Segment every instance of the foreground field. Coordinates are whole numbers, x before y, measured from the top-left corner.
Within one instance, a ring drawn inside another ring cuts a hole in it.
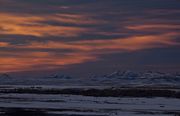
[[[163,88],[159,89],[155,88],[154,89],[146,88],[138,88],[134,89],[130,88],[117,89],[113,88],[109,89],[110,88],[101,88],[103,87],[97,89],[97,87],[93,88],[81,88],[79,87],[75,89],[69,88],[51,88],[47,87],[42,88],[36,87],[37,88],[27,87],[12,88],[10,87],[1,87],[0,100],[0,111],[2,116],[17,116],[21,115],[32,116],[180,116],[180,100],[178,97],[168,96],[163,97],[163,93],[166,95],[165,92],[178,93],[180,89],[175,88],[167,89]],[[119,90],[119,93],[123,92],[125,93],[130,91],[134,91],[133,94],[128,94],[125,96],[119,95],[121,96],[113,96],[115,90]],[[136,90],[143,90],[147,93],[150,91],[149,94],[144,94],[140,92],[138,94]],[[66,93],[68,93],[68,89],[70,94],[61,94],[63,90],[66,90]],[[89,90],[89,95],[83,95],[83,93],[88,92]],[[97,92],[101,92],[103,91],[107,94],[101,94]],[[152,92],[154,91],[157,93],[155,94]],[[75,95],[77,91],[78,95]],[[137,96],[134,96],[136,92]],[[158,92],[161,94],[157,94]],[[147,96],[140,96],[145,95]],[[158,96],[161,95],[161,97]]]
[[[74,78],[69,76],[58,74],[46,77],[33,78],[13,77],[5,74],[0,77],[0,116],[180,116],[180,73],[172,74],[156,72],[151,72],[139,73],[128,71],[118,71],[113,73],[98,77],[99,76],[94,76],[87,78]]]

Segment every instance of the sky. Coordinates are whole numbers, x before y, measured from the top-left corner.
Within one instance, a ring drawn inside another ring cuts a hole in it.
[[[115,70],[136,70],[141,71],[146,70],[169,71],[180,71],[180,0],[0,0],[0,73],[11,73],[19,75],[43,75],[56,72],[60,72],[80,76],[86,76],[92,74],[99,74],[109,72]]]

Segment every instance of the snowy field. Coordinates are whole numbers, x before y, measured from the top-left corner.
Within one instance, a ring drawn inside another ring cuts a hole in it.
[[[145,73],[121,72],[116,72],[111,74],[99,77],[95,76],[87,78],[75,78],[63,75],[58,75],[46,77],[38,78],[28,78],[12,77],[5,75],[0,76],[0,116],[65,116],[180,116],[180,78],[179,74],[169,74],[149,72]]]
[[[41,95],[35,94],[0,94],[0,107],[3,108],[13,108],[34,109],[38,109],[43,111],[50,116],[52,115],[63,116],[113,116],[179,116],[180,112],[180,100],[175,98],[135,98],[107,97],[92,97],[77,95],[49,95],[45,94]],[[3,115],[3,109],[1,112],[2,112]]]
[[[1,86],[0,91],[0,108],[1,116],[17,116],[17,111],[22,112],[26,112],[25,114],[27,116],[32,116],[26,114],[30,112],[40,112],[42,113],[37,115],[33,114],[31,115],[33,116],[180,116],[180,89],[176,88],[147,88],[149,87],[143,88],[139,87],[135,89],[136,88],[115,88],[91,86],[92,87],[86,86],[59,87],[49,86],[34,87],[28,86]],[[121,94],[114,94],[114,91]],[[130,90],[132,94],[127,94]],[[128,92],[124,96],[124,92]],[[164,93],[166,93],[167,96],[164,96]],[[11,113],[7,115],[8,111]],[[139,93],[138,97],[134,97],[138,95]],[[143,90],[141,94],[141,90]],[[116,95],[116,97],[113,96]]]

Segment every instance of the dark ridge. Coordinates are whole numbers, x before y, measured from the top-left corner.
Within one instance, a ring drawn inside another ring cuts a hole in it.
[[[35,110],[26,109],[18,108],[14,108],[10,109],[6,109],[4,110],[4,114],[1,115],[4,116],[47,116],[47,115],[45,111],[37,110],[33,109]]]
[[[4,112],[0,114],[0,116],[85,116],[82,114],[83,115],[77,114],[58,114],[48,113],[48,110],[46,109],[47,110],[43,109],[45,110],[39,109],[34,109],[18,108],[4,108],[0,109],[1,112]],[[85,115],[88,116],[108,116],[106,115]],[[66,111],[64,110],[62,109],[62,111]],[[60,109],[59,111],[61,111]],[[68,109],[67,111],[69,111]]]
[[[77,114],[57,114],[49,113],[49,111],[75,111],[77,112],[82,110],[78,110],[62,109],[56,109],[58,110],[52,109],[43,109],[39,108],[41,109],[29,108],[0,108],[0,111],[4,113],[1,113],[0,116],[86,116],[82,114],[83,115]],[[159,112],[143,111],[135,111],[135,114],[141,114],[139,115],[146,114],[155,115],[160,114],[158,115],[163,114],[165,114],[166,116],[166,114],[174,116],[180,116],[180,112],[178,111],[173,111],[171,112],[167,111]],[[94,115],[85,115],[88,116],[109,116],[107,115],[99,115],[101,114],[97,115],[93,114]]]
[[[180,91],[174,90],[161,89],[145,88],[116,88],[98,89],[46,89],[28,88],[17,88],[15,89],[4,89],[0,90],[0,93],[16,93],[21,94],[25,93],[36,94],[61,94],[78,95],[90,96],[101,97],[163,97],[176,98],[180,98]]]

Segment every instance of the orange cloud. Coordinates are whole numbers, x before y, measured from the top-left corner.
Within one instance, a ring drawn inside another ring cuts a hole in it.
[[[124,38],[115,39],[107,40],[93,40],[83,41],[75,42],[74,45],[82,46],[87,49],[84,50],[88,50],[98,52],[99,50],[99,53],[106,52],[106,50],[110,50],[118,52],[127,51],[133,51],[145,49],[151,48],[164,47],[178,45],[180,45],[179,43],[175,42],[175,37],[179,36],[179,34],[177,33],[166,33],[168,34],[153,35],[135,36]]]
[[[174,29],[180,29],[180,25],[175,24],[177,25],[173,24],[175,25],[172,24],[144,24],[146,25],[141,25],[129,26],[125,27],[128,29],[142,31],[147,31],[147,30],[151,31],[155,31],[160,30],[158,31],[163,30],[171,29],[169,30]]]
[[[10,47],[21,48],[32,48],[36,49],[38,48],[45,49],[49,48],[50,49],[70,49],[80,51],[89,51],[106,50],[104,49],[111,50],[119,50],[119,53],[122,49],[124,52],[124,50],[128,51],[144,49],[149,48],[160,47],[169,46],[178,45],[180,44],[173,40],[176,37],[180,35],[177,33],[169,33],[165,34],[153,35],[135,36],[124,38],[117,38],[109,40],[83,40],[72,42],[55,42],[51,41],[47,42],[32,42],[24,46],[12,46]]]
[[[55,21],[66,23],[78,24],[82,24],[86,25],[91,24],[91,25],[93,24],[97,24],[101,23],[101,24],[105,23],[103,24],[107,23],[106,21],[94,19],[89,15],[85,15],[73,14],[56,14],[46,17],[48,18]]]
[[[50,40],[45,42],[33,41],[29,41],[28,43],[19,45],[14,45],[7,42],[0,42],[0,47],[6,48],[17,49],[19,50],[13,52],[5,51],[0,51],[0,72],[22,71],[44,69],[50,69],[59,67],[63,67],[74,64],[87,62],[90,61],[94,61],[100,58],[101,55],[113,53],[118,52],[118,53],[125,52],[130,52],[147,49],[174,46],[179,46],[180,44],[174,40],[180,35],[178,32],[171,31],[175,29],[180,29],[179,25],[165,24],[145,24],[143,25],[137,25],[133,26],[129,25],[125,26],[128,30],[145,31],[150,31],[148,32],[157,31],[159,34],[150,35],[146,34],[142,35],[134,35],[123,38],[119,37],[111,39],[104,39],[100,38],[95,40],[91,40],[65,41],[54,41]],[[93,19],[86,15],[68,14],[56,14],[43,16],[17,15],[10,14],[4,13],[0,13],[0,34],[15,35],[23,35],[41,37],[51,36],[66,37],[76,37],[84,33],[90,34],[92,32],[101,34],[105,36],[109,36],[121,34],[118,32],[105,32],[90,30],[92,29],[73,26],[57,26],[48,24],[42,22],[51,21],[59,22],[63,23],[87,25],[94,24],[103,24],[107,22],[105,22]],[[51,49],[50,51],[42,52],[38,52],[37,49],[45,50],[46,49]],[[159,30],[169,30],[165,33],[159,33]],[[57,50],[65,50],[62,53]],[[55,48],[57,51],[53,51]],[[69,49],[72,52],[68,52]]]
[[[74,64],[97,60],[100,56],[102,54],[107,54],[117,52],[129,52],[146,49],[153,48],[172,46],[180,45],[180,44],[174,41],[175,36],[176,37],[180,35],[177,33],[169,33],[165,34],[153,35],[135,36],[124,38],[117,38],[109,40],[89,40],[70,42],[56,42],[50,41],[46,43],[40,42],[33,42],[23,45],[12,45],[5,43],[1,43],[1,47],[2,46],[10,48],[29,49],[39,49],[37,48],[44,49],[64,49],[75,50],[72,52],[67,52],[63,53],[59,52],[29,52],[31,51],[19,53],[21,52],[0,52],[1,55],[0,60],[0,71],[14,71],[31,70],[35,70],[37,69],[41,66],[45,65],[45,67],[41,67],[46,69],[64,66]]]
[[[43,52],[27,52],[29,53],[23,52],[20,53],[16,52],[12,54],[16,56],[17,57],[9,56],[7,55],[13,53],[3,53],[1,52],[0,54],[5,54],[8,56],[0,57],[0,72],[6,72],[21,71],[38,70],[39,68],[44,69],[52,69],[56,67],[60,67],[66,65],[74,64],[95,60],[95,58],[91,56],[86,56],[81,54],[77,54],[61,55],[56,55],[51,53]]]
[[[9,43],[5,42],[0,42],[0,47],[5,47],[9,46]]]
[[[41,16],[20,15],[16,15],[4,13],[0,13],[1,18],[0,19],[0,34],[19,35],[25,35],[41,37],[48,36],[59,36],[68,37],[77,36],[81,34],[81,33],[85,33],[89,31],[90,31],[90,29],[78,27],[68,26],[59,26],[51,25],[41,22],[52,21],[56,21],[66,23],[87,24],[94,23],[95,23],[95,20],[91,20],[84,16],[72,14],[57,14],[53,15]]]

